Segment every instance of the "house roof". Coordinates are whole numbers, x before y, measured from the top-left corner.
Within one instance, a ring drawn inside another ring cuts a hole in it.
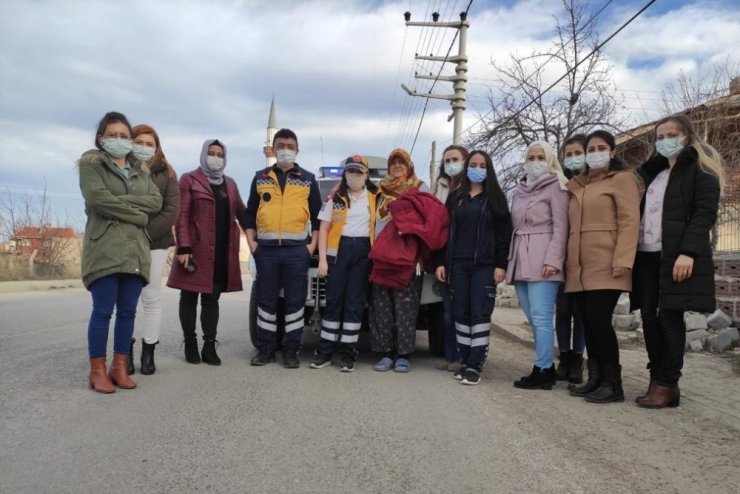
[[[26,226],[18,229],[13,236],[14,239],[31,239],[54,238],[74,238],[76,235],[73,229],[69,227],[52,227]]]

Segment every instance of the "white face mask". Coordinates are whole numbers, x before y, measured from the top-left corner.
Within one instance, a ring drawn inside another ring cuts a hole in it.
[[[548,172],[548,166],[547,161],[539,160],[535,161],[529,161],[525,162],[524,166],[527,176],[527,180],[530,182],[535,180],[541,176]]]
[[[282,166],[292,166],[295,162],[297,152],[287,149],[281,149],[276,152],[276,159],[278,164]]]
[[[363,174],[347,173],[345,176],[347,183],[348,188],[353,191],[358,191],[362,190],[365,186],[366,180],[366,176]]]
[[[564,158],[564,166],[568,169],[572,171],[578,171],[582,170],[585,166],[586,161],[585,160],[585,155],[576,155],[569,157]]]
[[[223,169],[225,165],[224,159],[216,156],[212,156],[208,155],[206,159],[206,163],[209,170],[214,171],[219,171]]]
[[[586,155],[586,162],[591,169],[602,169],[608,166],[610,162],[611,157],[609,151],[604,151],[600,152],[591,152]]]

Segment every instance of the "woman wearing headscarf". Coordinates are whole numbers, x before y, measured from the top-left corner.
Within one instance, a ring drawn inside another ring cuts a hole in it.
[[[90,366],[89,387],[100,393],[113,393],[117,388],[132,389],[138,385],[127,374],[127,356],[133,331],[137,303],[143,286],[149,281],[150,253],[146,229],[149,215],[161,209],[162,199],[157,188],[132,153],[131,127],[126,117],[119,112],[109,112],[100,120],[95,137],[95,149],[84,152],[79,161],[79,180],[87,217],[83,240],[81,267],[83,283],[91,293],[93,306],[88,326],[88,349]],[[106,375],[106,354],[110,322],[115,308],[113,361]]]
[[[525,176],[519,183],[514,193],[511,210],[512,214],[513,232],[508,262],[507,283],[515,285],[518,300],[533,330],[536,358],[531,373],[514,382],[515,387],[525,389],[550,389],[557,382],[553,360],[553,319],[557,294],[564,279],[563,268],[568,231],[568,198],[565,178],[554,151],[546,141],[535,141],[528,146],[525,152],[523,165]]]
[[[631,269],[634,263],[639,229],[639,214],[640,192],[636,176],[615,157],[616,144],[613,135],[603,130],[596,130],[586,137],[586,169],[569,181],[569,235],[566,258],[565,292],[574,294],[577,312],[583,321],[588,355],[587,367],[589,375],[588,381],[582,386],[571,386],[570,394],[594,403],[610,403],[624,400],[618,342],[611,320],[614,309],[621,293],[631,291],[632,285]]]
[[[133,155],[142,162],[142,167],[149,171],[149,176],[159,190],[163,200],[161,210],[149,215],[147,227],[151,253],[150,281],[141,292],[142,313],[139,318],[142,338],[141,363],[140,372],[144,375],[150,375],[155,372],[154,349],[159,342],[162,314],[161,291],[164,269],[167,262],[169,247],[174,245],[173,227],[179,215],[179,188],[176,173],[165,157],[157,132],[149,125],[141,124],[132,128],[133,148]],[[132,375],[135,371],[133,349],[136,338],[132,338],[128,358],[128,373]]]
[[[678,383],[682,371],[686,334],[683,311],[713,312],[716,307],[714,280],[714,266],[710,241],[710,232],[716,221],[724,177],[720,154],[697,135],[689,119],[683,115],[675,115],[659,120],[654,129],[656,153],[637,170],[645,183],[647,190],[640,206],[642,215],[637,254],[633,274],[632,306],[641,309],[645,342],[649,360],[650,384],[647,392],[636,400],[638,406],[648,408],[677,407],[681,401]]]
[[[197,364],[202,361],[211,365],[220,365],[221,361],[216,352],[216,340],[219,315],[219,298],[221,293],[242,290],[241,276],[239,262],[239,245],[240,233],[237,220],[243,227],[245,208],[235,181],[223,173],[226,163],[226,146],[221,142],[214,139],[204,141],[200,158],[200,167],[194,171],[183,174],[180,180],[180,213],[176,226],[176,260],[173,264],[167,286],[181,289],[179,315],[184,337],[185,357],[187,362]],[[197,305],[199,296],[201,303],[200,321],[204,340],[202,351],[199,356],[196,334]]]
[[[398,372],[410,372],[410,357],[415,348],[416,323],[420,299],[420,285],[414,277],[404,288],[392,288],[373,282],[371,286],[372,308],[371,332],[372,336],[372,350],[381,354],[381,359],[373,366],[376,371],[383,372],[392,369]],[[378,195],[375,233],[376,239],[391,220],[389,206],[393,201],[412,190],[423,188],[429,190],[414,173],[414,166],[407,151],[399,148],[392,151],[388,159],[388,174],[380,181],[380,191]],[[376,242],[372,249],[377,250],[380,245]]]

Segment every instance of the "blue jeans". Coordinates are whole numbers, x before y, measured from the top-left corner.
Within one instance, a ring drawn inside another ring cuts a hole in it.
[[[519,302],[532,328],[535,342],[536,359],[535,365],[542,369],[547,369],[553,366],[553,351],[554,335],[553,320],[556,298],[561,282],[553,281],[539,281],[535,282],[515,281],[514,284]]]
[[[141,276],[130,274],[113,274],[101,278],[93,282],[89,288],[93,301],[93,306],[88,328],[88,350],[90,358],[102,357],[106,356],[110,320],[115,306],[116,316],[114,327],[114,353],[128,353],[134,329],[134,325],[137,303],[144,285],[144,280]]]
[[[558,291],[556,302],[555,330],[557,335],[558,347],[561,353],[571,350],[577,353],[583,353],[585,348],[585,338],[583,324],[580,317],[576,313],[573,293],[564,293],[564,285],[561,285]]]
[[[446,283],[442,285],[441,293],[443,302],[444,322],[444,344],[445,360],[449,362],[458,362],[460,358],[456,338],[455,322],[453,315],[453,304],[450,292],[450,285]]]

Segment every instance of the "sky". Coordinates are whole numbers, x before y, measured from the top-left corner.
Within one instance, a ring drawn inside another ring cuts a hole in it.
[[[299,163],[314,171],[322,164],[334,164],[355,153],[386,157],[394,147],[413,148],[412,158],[421,177],[428,177],[432,140],[440,150],[453,141],[449,102],[431,100],[419,127],[424,99],[409,97],[400,87],[401,83],[424,92],[431,82],[414,80],[413,72],[438,73],[441,64],[415,61],[415,52],[444,55],[452,44],[454,29],[405,27],[403,13],[410,10],[413,21],[430,20],[432,12],[440,12],[440,20],[455,20],[470,0],[381,1],[341,0],[286,1],[282,0],[133,0],[122,2],[87,0],[4,0],[0,28],[0,196],[37,193],[45,187],[56,213],[79,227],[84,221],[84,205],[79,193],[75,161],[93,145],[96,125],[107,110],[124,112],[133,124],[148,123],[159,132],[164,152],[179,174],[197,168],[202,141],[215,137],[228,147],[227,174],[235,179],[246,199],[252,177],[266,163],[263,153],[270,102],[274,94],[279,126],[293,129],[299,136]],[[659,0],[603,48],[629,119],[637,125],[661,116],[660,91],[682,72],[692,76],[715,62],[737,63],[740,40],[740,2],[729,0]],[[468,15],[468,98],[463,128],[474,131],[480,115],[490,110],[488,95],[498,76],[490,61],[504,62],[510,54],[549,49],[553,41],[554,16],[562,14],[559,0],[473,0]],[[594,0],[586,3],[593,13],[606,6],[594,23],[602,40],[640,9],[648,0]],[[451,83],[437,82],[434,93],[451,93]],[[452,74],[452,64],[442,67],[442,74]]]

